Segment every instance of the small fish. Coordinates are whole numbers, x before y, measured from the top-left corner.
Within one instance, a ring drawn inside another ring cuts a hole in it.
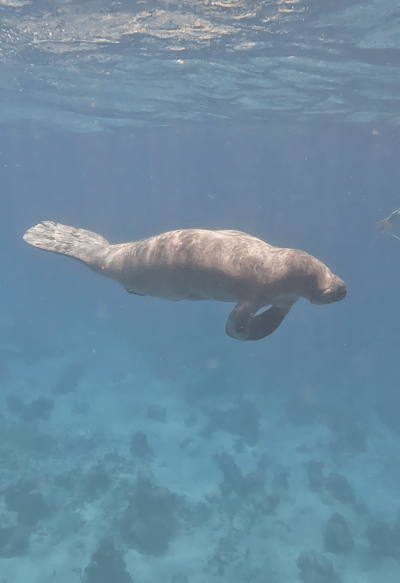
[[[395,238],[400,240],[400,236],[398,236],[392,231],[396,231],[400,235],[400,209],[397,209],[392,212],[390,216],[379,223],[379,228],[383,233],[391,235]]]

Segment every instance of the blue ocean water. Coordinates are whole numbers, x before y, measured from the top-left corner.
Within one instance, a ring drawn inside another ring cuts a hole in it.
[[[2,184],[0,354],[0,583],[213,583],[368,583],[400,581],[400,510],[399,241],[379,231],[379,222],[400,206],[399,134],[400,12],[390,0],[321,2],[289,0],[270,1],[90,2],[0,0],[0,175]],[[348,285],[344,301],[322,307],[300,299],[274,334],[258,342],[240,342],[225,335],[225,323],[233,304],[213,302],[171,302],[133,295],[68,258],[34,249],[22,240],[25,231],[45,219],[97,232],[113,243],[134,241],[179,228],[238,229],[276,246],[301,249],[319,258]]]

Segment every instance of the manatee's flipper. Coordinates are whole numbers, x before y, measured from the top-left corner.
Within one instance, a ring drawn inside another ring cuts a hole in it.
[[[273,333],[279,326],[290,310],[290,308],[280,308],[275,306],[274,305],[260,314],[253,317],[250,323],[250,327],[247,340],[251,340],[254,341],[259,340]]]
[[[78,229],[50,221],[45,221],[27,230],[23,238],[26,242],[35,247],[48,251],[68,256],[78,260],[93,268],[97,265],[99,257],[104,254],[106,248],[110,245],[108,241],[98,234],[82,229]]]
[[[290,310],[292,306],[285,308],[281,308],[273,306],[255,317],[254,314],[255,311],[249,303],[243,302],[236,305],[228,317],[226,328],[226,333],[233,338],[243,341],[249,340],[254,341],[259,340],[273,333],[279,326]]]
[[[226,325],[226,332],[229,336],[238,340],[244,341],[248,340],[248,336],[249,334],[251,321],[255,311],[248,302],[237,303],[229,315]]]

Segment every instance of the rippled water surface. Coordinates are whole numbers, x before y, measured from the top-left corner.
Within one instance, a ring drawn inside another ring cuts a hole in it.
[[[101,130],[107,127],[146,124],[167,124],[176,119],[207,121],[227,120],[245,124],[269,120],[271,116],[302,120],[322,114],[341,121],[388,121],[397,123],[398,113],[400,70],[400,10],[391,0],[375,0],[367,3],[347,0],[327,1],[301,0],[249,1],[243,0],[126,2],[93,2],[0,0],[0,59],[1,121],[29,120],[79,131]]]

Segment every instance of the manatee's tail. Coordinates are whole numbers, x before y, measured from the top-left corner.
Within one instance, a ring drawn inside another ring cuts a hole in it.
[[[82,229],[78,229],[50,221],[45,221],[27,230],[23,238],[26,242],[35,247],[48,251],[68,256],[83,262],[93,268],[93,262],[97,263],[96,259],[99,255],[104,254],[104,247],[110,245],[108,241],[98,234]]]

